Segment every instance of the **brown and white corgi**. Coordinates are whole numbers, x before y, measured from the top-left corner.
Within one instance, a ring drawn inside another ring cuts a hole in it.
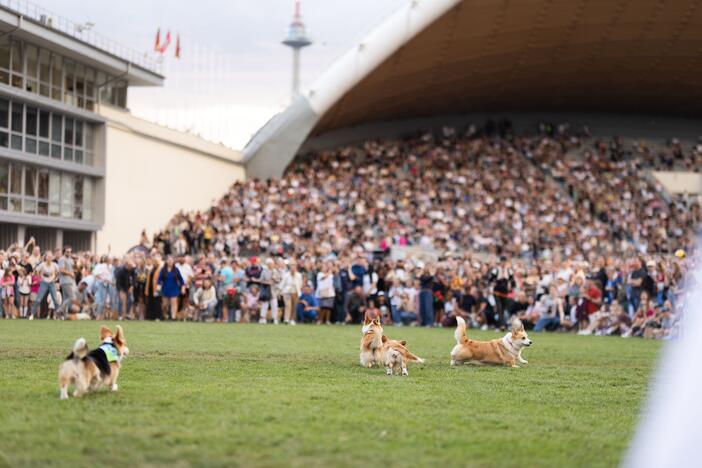
[[[463,318],[457,317],[457,327],[454,333],[457,343],[452,350],[450,363],[452,366],[461,363],[505,365],[513,367],[519,367],[516,363],[523,364],[529,363],[521,355],[523,348],[531,346],[533,342],[528,337],[521,322],[515,321],[510,332],[502,338],[488,341],[478,341],[469,339],[466,335],[466,324]]]
[[[383,345],[380,350],[379,361],[385,366],[387,376],[400,373],[404,376],[408,375],[407,363],[412,361],[424,364],[425,360],[417,356],[412,353],[407,349],[405,340],[391,340],[383,334],[381,338]]]
[[[382,339],[383,333],[383,329],[378,319],[371,319],[366,317],[362,330],[363,333],[360,346],[360,364],[364,367],[369,368],[378,363],[380,349],[383,345]]]
[[[401,373],[408,376],[407,363],[413,361],[423,363],[423,359],[411,353],[406,347],[406,341],[391,340],[383,334],[383,329],[378,319],[370,319],[366,318],[362,330],[363,334],[360,347],[360,362],[363,367],[369,368],[376,364],[382,365],[386,370],[386,375],[393,375],[393,373]]]
[[[85,339],[80,337],[74,344],[73,350],[59,368],[60,399],[68,399],[68,388],[72,383],[74,387],[73,397],[79,397],[89,391],[98,389],[102,387],[109,387],[113,392],[118,390],[117,380],[123,358],[129,353],[122,328],[118,325],[114,334],[109,328],[103,325],[100,329],[100,347],[90,350]]]

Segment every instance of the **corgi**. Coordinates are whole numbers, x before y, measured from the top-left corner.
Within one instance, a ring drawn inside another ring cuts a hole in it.
[[[379,357],[379,362],[385,366],[387,376],[396,373],[400,373],[404,376],[408,376],[407,362],[413,361],[424,364],[425,360],[413,354],[407,349],[405,340],[392,340],[382,334],[381,340],[383,344],[380,350]]]
[[[114,334],[109,328],[103,325],[100,329],[100,335],[101,345],[97,348],[90,350],[85,338],[79,338],[74,344],[72,351],[60,366],[58,375],[59,379],[60,399],[68,399],[68,388],[72,383],[74,387],[73,397],[79,397],[89,391],[98,389],[102,387],[109,387],[113,392],[118,390],[117,380],[121,366],[121,362],[129,352],[123,330],[119,325]]]
[[[372,367],[376,364],[378,364],[379,351],[383,344],[382,339],[383,329],[378,319],[371,319],[366,316],[362,330],[362,337],[360,347],[360,362],[361,366],[368,368]]]
[[[480,341],[470,340],[466,335],[466,322],[460,315],[457,319],[457,327],[454,333],[457,343],[452,350],[450,364],[453,366],[459,363],[506,365],[513,367],[519,367],[516,363],[523,364],[529,363],[521,355],[523,348],[531,346],[533,342],[528,337],[521,322],[517,320],[513,323],[511,331],[502,338],[489,341]]]
[[[405,376],[408,376],[407,362],[412,361],[422,363],[426,362],[423,359],[411,353],[406,347],[406,341],[391,340],[383,334],[383,329],[380,323],[379,319],[374,319],[366,318],[362,331],[363,335],[361,340],[360,351],[360,362],[363,367],[370,368],[377,364],[382,365],[386,370],[386,375],[392,375],[395,373],[400,373]]]

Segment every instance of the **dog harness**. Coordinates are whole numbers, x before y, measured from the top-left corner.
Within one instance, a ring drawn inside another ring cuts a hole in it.
[[[120,356],[118,351],[114,344],[110,342],[104,342],[98,347],[105,353],[106,359],[107,357],[108,362],[120,362]]]

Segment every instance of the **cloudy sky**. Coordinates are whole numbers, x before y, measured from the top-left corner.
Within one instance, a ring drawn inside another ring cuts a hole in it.
[[[151,53],[157,28],[180,35],[182,56],[179,61],[173,58],[173,43],[163,58],[166,83],[163,89],[145,88],[131,88],[128,105],[134,114],[173,127],[190,131],[238,149],[243,147],[253,133],[275,113],[284,108],[290,97],[291,51],[280,44],[293,13],[294,0],[200,0],[196,2],[179,0],[41,0],[42,7],[77,23],[94,22],[93,31],[137,50]],[[302,52],[302,85],[310,84],[319,74],[374,26],[408,0],[302,0],[302,14],[314,43]]]

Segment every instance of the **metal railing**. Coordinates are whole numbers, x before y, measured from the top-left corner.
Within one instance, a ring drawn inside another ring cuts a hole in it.
[[[98,34],[92,31],[90,26],[69,20],[41,6],[26,0],[0,0],[0,7],[10,10],[39,23],[48,28],[55,30],[120,58],[140,67],[155,73],[161,74],[162,66],[160,61],[149,56],[148,52],[141,52]]]

